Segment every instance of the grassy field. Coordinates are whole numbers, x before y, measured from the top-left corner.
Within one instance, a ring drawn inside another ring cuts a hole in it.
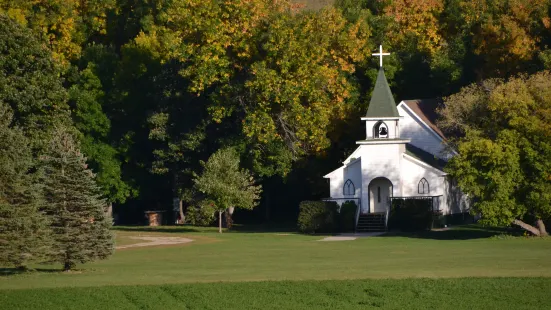
[[[192,309],[372,309],[376,308],[395,309],[548,309],[551,304],[551,278],[477,278],[475,279],[442,279],[436,280],[422,279],[321,281],[281,282],[185,284],[150,286],[95,287],[83,288],[65,288],[3,291],[0,295],[0,303],[3,309]]]
[[[338,242],[319,242],[325,236],[310,236],[281,232],[251,232],[243,231],[217,234],[214,229],[197,229],[185,227],[166,227],[155,229],[140,227],[119,227],[116,233],[118,245],[143,242],[129,238],[139,236],[167,236],[192,238],[193,242],[183,245],[147,247],[118,250],[109,260],[78,266],[79,270],[69,273],[59,272],[60,266],[37,266],[37,271],[20,274],[9,268],[0,269],[0,305],[12,305],[6,308],[69,308],[78,304],[79,308],[96,307],[103,303],[111,308],[154,308],[157,302],[162,305],[176,304],[190,308],[210,308],[239,308],[241,299],[251,303],[250,308],[306,308],[350,308],[380,304],[387,308],[403,308],[411,295],[419,300],[413,306],[421,308],[446,308],[453,298],[459,297],[463,309],[475,305],[513,305],[517,308],[534,308],[529,300],[550,307],[551,278],[551,238],[500,237],[500,231],[482,230],[476,227],[417,235],[393,235]],[[539,277],[525,279],[502,277]]]

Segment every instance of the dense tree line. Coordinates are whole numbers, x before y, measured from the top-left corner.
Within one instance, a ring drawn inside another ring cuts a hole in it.
[[[444,0],[378,1],[336,0],[333,6],[317,11],[308,11],[288,1],[102,0],[92,2],[45,0],[32,2],[0,1],[0,13],[31,32],[52,54],[53,64],[41,64],[27,59],[29,66],[41,66],[39,71],[52,73],[36,77],[28,88],[6,74],[0,84],[1,99],[13,109],[14,124],[24,132],[35,156],[47,147],[47,131],[31,129],[53,121],[68,123],[107,203],[114,204],[120,221],[134,222],[142,220],[144,209],[172,210],[173,199],[177,197],[183,210],[202,199],[194,191],[194,174],[203,172],[201,163],[222,147],[231,147],[240,157],[241,167],[249,170],[262,185],[261,205],[256,216],[293,220],[298,212],[298,200],[324,197],[327,186],[321,176],[345,158],[364,133],[359,118],[365,111],[378,68],[377,59],[369,56],[380,44],[393,53],[384,64],[396,99],[445,97],[457,92],[464,86],[492,78],[508,78],[520,73],[531,74],[551,67],[551,13],[548,0]]]

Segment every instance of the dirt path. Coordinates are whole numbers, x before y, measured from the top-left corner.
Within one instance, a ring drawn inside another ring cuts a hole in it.
[[[165,237],[143,236],[137,237],[131,236],[130,239],[139,240],[144,240],[149,242],[142,242],[133,244],[118,246],[117,245],[116,249],[123,249],[135,247],[157,246],[158,245],[172,245],[188,243],[194,241],[191,239],[179,237]]]

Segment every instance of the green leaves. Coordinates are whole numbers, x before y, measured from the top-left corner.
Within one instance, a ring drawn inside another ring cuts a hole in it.
[[[551,174],[551,134],[549,122],[551,77],[550,72],[542,72],[534,75],[511,79],[507,82],[494,80],[485,82],[480,86],[470,86],[446,100],[446,107],[441,111],[444,118],[442,125],[447,129],[462,133],[463,137],[451,141],[458,149],[459,155],[451,160],[446,170],[457,179],[461,188],[474,199],[474,211],[482,213],[482,221],[491,225],[508,225],[516,219],[521,220],[528,216],[538,219],[546,219],[551,217],[551,199],[549,182]]]
[[[21,26],[11,19],[0,13],[0,100],[10,106],[14,114],[15,124],[19,126],[30,139],[31,145],[35,151],[39,151],[43,146],[44,141],[48,139],[49,130],[57,124],[70,125],[69,109],[66,103],[67,94],[61,83],[59,68],[55,64],[50,51],[44,46],[44,42],[35,38],[32,31]]]
[[[211,156],[207,162],[203,164],[204,169],[201,175],[196,176],[194,180],[197,190],[213,200],[217,209],[223,211],[231,207],[235,207],[252,210],[257,204],[260,198],[261,186],[255,185],[255,181],[252,175],[247,170],[239,168],[239,157],[236,151],[232,147],[219,150]]]
[[[187,91],[208,96],[208,110],[214,123],[230,122],[237,117],[241,122],[241,133],[247,144],[258,151],[273,145],[284,145],[292,154],[294,160],[306,154],[318,154],[330,145],[327,134],[334,122],[343,118],[350,112],[347,102],[356,88],[349,78],[355,69],[355,63],[363,61],[369,52],[367,42],[370,32],[363,20],[349,24],[336,9],[326,9],[316,13],[292,13],[288,2],[255,0],[239,2],[193,1],[188,2],[176,1],[168,7],[166,21],[139,35],[135,41],[136,45],[150,52],[162,62],[175,60],[182,64],[181,75],[190,81]],[[283,172],[289,168],[272,170]],[[257,161],[254,166],[262,164]]]

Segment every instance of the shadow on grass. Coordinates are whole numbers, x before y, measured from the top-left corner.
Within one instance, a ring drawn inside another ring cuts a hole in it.
[[[188,225],[176,225],[172,226],[115,226],[111,229],[115,231],[138,232],[150,232],[173,233],[218,233],[218,227],[216,226],[201,227]],[[270,223],[266,224],[243,225],[239,224],[233,225],[231,229],[223,228],[225,233],[273,233],[278,232],[287,233],[296,232],[296,224],[291,224]]]
[[[284,233],[293,233],[297,232],[296,223],[267,223],[265,224],[243,225],[237,224],[233,225],[231,229],[227,232],[250,233],[275,233],[279,232]]]
[[[396,232],[392,231],[380,236],[381,237],[404,237],[425,239],[444,240],[464,240],[488,238],[501,235],[505,235],[518,236],[522,235],[522,231],[518,229],[502,227],[486,227],[475,224],[470,224],[468,225],[460,226],[445,230],[438,230],[415,232]]]
[[[0,268],[0,276],[7,276],[18,275],[31,274],[36,272],[45,273],[62,273],[63,271],[60,267],[59,269],[51,268],[37,268],[31,269],[11,268]]]

